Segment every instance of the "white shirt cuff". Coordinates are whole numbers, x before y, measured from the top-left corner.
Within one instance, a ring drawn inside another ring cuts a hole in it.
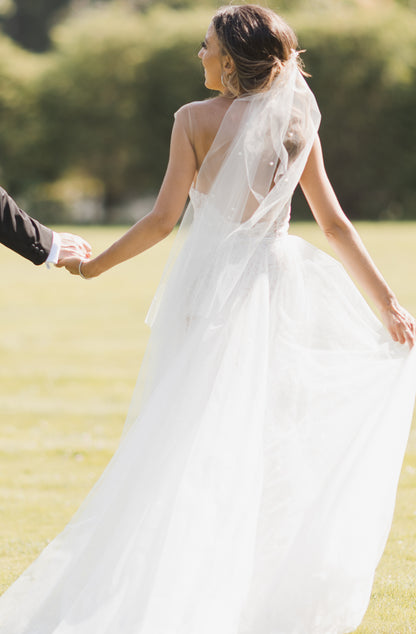
[[[52,264],[57,264],[61,247],[61,238],[59,234],[53,231],[53,239],[51,249],[45,263],[49,269]]]

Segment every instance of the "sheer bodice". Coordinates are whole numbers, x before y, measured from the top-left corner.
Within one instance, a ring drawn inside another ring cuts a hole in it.
[[[222,207],[217,207],[213,198],[209,193],[204,193],[200,191],[195,187],[191,187],[189,194],[194,213],[193,220],[194,225],[204,234],[207,242],[211,239],[215,241],[218,231],[218,224],[225,222],[221,216]],[[283,210],[281,216],[268,225],[266,232],[261,225],[258,230],[261,237],[261,243],[265,244],[288,235],[291,207],[289,202]],[[254,228],[248,233],[237,234],[243,239],[251,241],[256,235],[256,228]],[[231,218],[227,227],[229,234],[239,227],[241,223]],[[208,209],[208,213],[204,212]]]

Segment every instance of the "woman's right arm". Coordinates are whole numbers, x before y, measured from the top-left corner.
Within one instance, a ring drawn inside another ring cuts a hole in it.
[[[194,152],[186,130],[186,114],[182,108],[177,114],[172,131],[169,162],[161,188],[154,207],[150,213],[136,223],[120,238],[98,256],[82,263],[82,273],[85,278],[95,277],[116,265],[135,256],[148,249],[167,236],[173,229],[180,218],[186,202],[190,187],[194,179],[196,171],[196,162]],[[61,262],[59,266],[64,266],[73,274],[79,274],[80,258],[69,258]]]

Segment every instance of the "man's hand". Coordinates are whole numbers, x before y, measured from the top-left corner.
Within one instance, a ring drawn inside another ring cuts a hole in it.
[[[58,267],[64,259],[75,257],[83,260],[90,258],[92,250],[90,244],[80,237],[76,235],[68,233],[60,233],[61,245],[58,258]]]

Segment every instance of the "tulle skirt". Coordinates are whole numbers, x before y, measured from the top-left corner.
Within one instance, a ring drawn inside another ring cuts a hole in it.
[[[416,354],[392,342],[341,266],[330,257],[298,238],[289,236],[263,241],[249,269],[217,311],[204,312],[185,300],[199,266],[167,290],[155,320],[128,425],[113,459],[71,522],[0,599],[0,634],[342,634],[353,631],[360,623],[368,603],[375,571],[390,529],[398,480],[410,426],[416,385]],[[220,281],[208,278],[206,294],[212,294]]]

